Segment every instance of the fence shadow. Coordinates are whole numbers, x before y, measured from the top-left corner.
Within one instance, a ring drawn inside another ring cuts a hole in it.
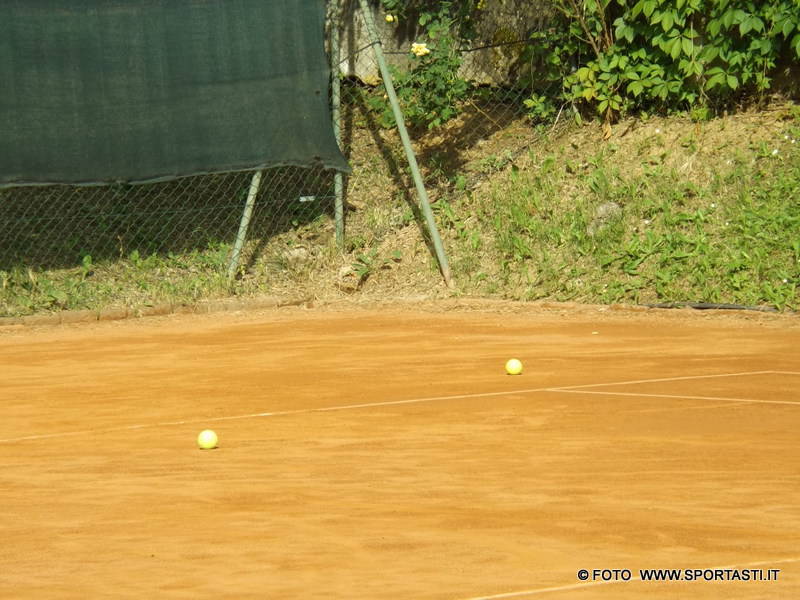
[[[412,190],[413,186],[407,167],[403,167],[397,160],[405,160],[398,157],[403,155],[402,150],[391,147],[380,134],[382,128],[378,121],[363,100],[363,95],[357,91],[364,91],[364,86],[355,82],[350,82],[350,91],[347,96],[349,101],[343,105],[342,116],[343,125],[342,130],[342,150],[349,161],[358,150],[355,145],[356,114],[363,118],[363,126],[369,134],[374,144],[378,149],[384,162],[404,201],[411,211],[424,241],[430,251],[435,254],[433,242],[427,229],[424,225],[424,216]],[[353,190],[349,177],[345,189],[345,201]]]
[[[252,174],[243,172],[189,177],[165,183],[82,187],[72,186],[21,187],[0,189],[0,221],[5,229],[0,236],[0,270],[9,270],[17,266],[35,269],[69,268],[79,265],[87,255],[95,263],[128,257],[135,252],[141,255],[180,253],[206,249],[213,245],[234,242]],[[332,173],[321,170],[286,167],[267,170],[258,197],[248,233],[248,239],[270,237],[332,213]]]

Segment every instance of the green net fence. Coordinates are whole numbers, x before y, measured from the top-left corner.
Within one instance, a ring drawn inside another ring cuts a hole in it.
[[[43,310],[145,304],[165,299],[180,303],[233,294],[288,292],[291,285],[302,286],[301,277],[323,279],[328,272],[334,280],[345,265],[356,271],[369,266],[368,250],[402,228],[424,238],[413,187],[381,83],[372,45],[355,2],[348,4],[328,26],[340,35],[341,147],[354,171],[340,180],[344,198],[344,237],[338,240],[335,224],[336,174],[320,168],[277,168],[265,170],[233,283],[226,276],[253,172],[205,175],[145,185],[11,187],[0,189],[0,316],[19,315]],[[376,10],[383,46],[396,79],[396,85],[431,200],[466,189],[523,153],[535,136],[525,101],[532,95],[531,33],[543,27],[541,10],[527,2],[506,2],[468,47],[459,48],[458,84],[464,86],[440,122],[430,126],[425,111],[441,109],[424,96],[434,88],[421,87],[413,72],[420,59],[411,52],[421,33],[400,28]],[[287,268],[294,272],[288,283],[278,280]]]

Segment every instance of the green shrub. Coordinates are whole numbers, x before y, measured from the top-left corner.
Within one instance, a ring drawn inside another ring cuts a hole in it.
[[[663,111],[688,110],[697,115],[707,115],[703,108],[718,108],[745,96],[759,96],[771,89],[775,71],[782,61],[796,61],[800,55],[800,3],[796,0],[639,0],[635,2],[620,0],[554,0],[561,17],[549,32],[533,34],[531,58],[546,66],[542,73],[551,80],[563,80],[563,87],[550,97],[552,102],[565,101],[595,112],[608,121],[630,111]],[[543,99],[533,96],[530,106],[540,111]]]
[[[551,121],[558,105],[573,105],[577,114],[597,114],[609,123],[624,113],[688,111],[698,118],[709,118],[714,112],[744,98],[758,99],[771,89],[778,66],[800,59],[800,0],[551,0],[559,15],[545,30],[533,32],[523,60],[533,65],[532,95],[524,102],[533,121]],[[429,44],[431,52],[419,59],[409,72],[396,71],[400,96],[411,124],[436,127],[457,114],[459,103],[469,95],[470,85],[457,75],[461,62],[460,52],[475,36],[475,24],[493,0],[381,0],[386,11],[400,21],[411,21],[423,30],[422,43]]]

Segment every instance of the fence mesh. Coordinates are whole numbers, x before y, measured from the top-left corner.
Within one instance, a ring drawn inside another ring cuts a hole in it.
[[[113,265],[115,273],[152,255],[173,259],[168,274],[175,288],[182,277],[195,277],[198,271],[210,271],[222,281],[239,225],[252,173],[230,173],[185,178],[170,182],[145,185],[15,187],[0,190],[0,315],[19,315],[45,309],[82,308],[147,300],[146,296],[125,297],[126,291],[112,280],[105,288],[120,287],[104,294],[71,295],[63,290],[63,274],[78,273],[85,288],[100,265]],[[366,34],[355,2],[332,27],[341,33],[342,148],[353,168],[353,174],[344,178],[344,197],[348,210],[379,200],[387,203],[386,218],[360,223],[357,233],[346,220],[344,245],[337,249],[333,224],[335,195],[334,173],[317,169],[281,168],[264,171],[238,274],[252,273],[259,262],[273,269],[269,247],[302,228],[315,227],[314,234],[303,237],[303,244],[313,256],[331,255],[326,249],[335,248],[340,257],[324,268],[335,269],[337,264],[349,263],[364,246],[410,223],[416,202],[401,147],[390,124],[385,121],[386,109],[373,50]],[[489,39],[498,31],[490,29],[470,47],[462,49],[461,79],[469,84],[469,91],[458,103],[456,117],[436,128],[411,127],[413,141],[432,200],[454,187],[458,177],[477,178],[501,167],[529,145],[534,135],[524,102],[531,94],[531,78],[523,75],[531,31],[540,26],[541,15],[534,4],[512,2],[514,31],[506,25],[500,42]],[[378,14],[383,45],[397,79],[399,95],[405,97],[403,85],[415,85],[405,77],[414,62],[409,50],[415,34],[388,26]],[[213,294],[243,293],[221,283],[215,289],[195,289],[192,300]],[[183,256],[213,256],[206,260],[178,260]],[[502,146],[491,141],[500,131],[503,136]]]
[[[145,185],[16,187],[0,191],[0,210],[3,226],[0,242],[0,269],[7,271],[17,267],[47,270],[74,267],[89,259],[95,263],[157,253],[178,254],[222,243],[232,243],[236,235],[252,175],[245,172],[182,178],[175,181]],[[319,169],[281,168],[267,170],[257,197],[249,230],[251,239],[265,239],[281,232],[333,214],[332,174]]]

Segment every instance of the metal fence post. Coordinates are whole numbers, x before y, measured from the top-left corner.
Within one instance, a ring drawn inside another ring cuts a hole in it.
[[[423,212],[443,277],[447,286],[453,288],[453,283],[447,257],[436,224],[427,193],[410,139],[405,124],[404,119],[393,84],[391,74],[386,63],[377,29],[367,0],[359,0],[361,9],[366,25],[370,41],[375,53],[386,92],[396,121],[398,132],[402,141]]]
[[[263,172],[259,170],[255,173],[251,179],[246,202],[235,241],[227,272],[229,280],[233,279],[239,266],[240,255],[245,242],[249,225],[251,219],[256,197],[259,190]]]
[[[331,0],[333,7],[330,13],[331,17],[329,30],[330,38],[331,88],[332,117],[334,133],[337,144],[341,147],[341,93],[340,70],[340,23],[342,14],[340,0]],[[342,250],[344,243],[344,223],[343,174],[337,170],[334,174],[335,212],[335,234],[337,246]]]

